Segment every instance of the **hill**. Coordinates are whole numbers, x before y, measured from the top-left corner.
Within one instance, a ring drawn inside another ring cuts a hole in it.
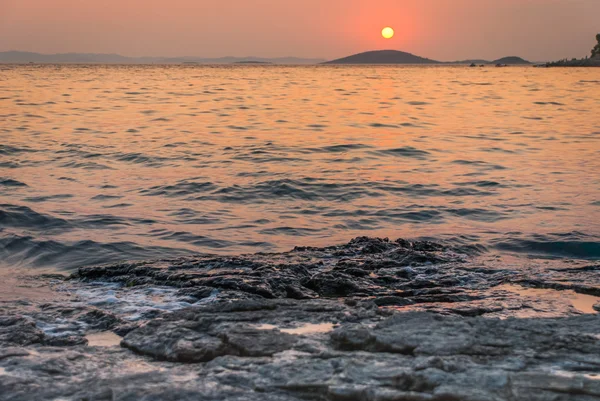
[[[383,50],[379,51],[369,51],[330,61],[323,64],[442,64],[438,61],[424,58],[405,52],[393,50]]]
[[[532,63],[519,57],[513,56],[509,56],[511,57],[506,57],[498,59],[493,61],[492,64],[496,64],[515,65],[531,65]]]

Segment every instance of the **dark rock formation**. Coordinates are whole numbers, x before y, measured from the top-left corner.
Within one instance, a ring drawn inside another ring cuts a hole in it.
[[[478,247],[454,248],[424,241],[414,242],[361,237],[345,245],[322,248],[300,247],[285,253],[235,256],[203,256],[82,268],[68,280],[52,279],[65,299],[39,304],[18,301],[2,303],[0,315],[0,401],[38,400],[360,400],[516,401],[567,400],[586,401],[600,398],[600,318],[592,309],[600,295],[600,266],[586,262],[527,264],[523,269],[483,260]],[[584,316],[568,299],[587,295],[591,310]],[[108,344],[94,341],[92,336],[110,334]],[[567,297],[557,291],[570,291]]]
[[[136,355],[124,349],[77,346],[63,349],[53,347],[31,348],[16,347],[0,349],[0,400],[62,399],[83,400],[373,400],[575,400],[586,401],[600,398],[600,345],[596,334],[600,329],[600,318],[594,315],[557,319],[508,319],[466,318],[420,313],[395,313],[387,318],[363,306],[350,307],[331,301],[293,301],[265,300],[259,305],[244,300],[227,307],[215,305],[190,309],[173,314],[129,333],[122,344],[151,359]],[[301,323],[284,321],[285,317],[301,316],[312,321],[337,320],[340,327],[329,333],[287,334],[284,327]],[[277,327],[263,330],[256,327],[261,322],[277,323]],[[165,363],[161,360],[184,362],[189,364]]]

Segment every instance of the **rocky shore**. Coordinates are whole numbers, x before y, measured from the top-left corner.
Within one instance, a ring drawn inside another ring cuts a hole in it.
[[[393,241],[362,237],[345,245],[323,248],[299,247],[288,253],[245,255],[234,257],[203,256],[82,268],[69,277],[46,275],[28,279],[52,288],[58,297],[48,302],[3,300],[0,315],[0,400],[445,400],[600,400],[600,318],[593,312],[600,293],[599,265],[583,261],[555,264],[548,261],[499,261],[475,247],[449,247],[430,242]]]
[[[566,60],[562,60],[554,62],[547,63],[544,67],[600,67],[600,56],[592,58],[578,59]]]

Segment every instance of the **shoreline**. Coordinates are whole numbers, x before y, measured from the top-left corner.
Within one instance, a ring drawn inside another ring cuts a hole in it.
[[[426,241],[408,241],[358,237],[347,244],[322,248],[298,247],[289,252],[232,256],[200,256],[85,267],[67,277],[48,275],[27,278],[33,287],[50,288],[58,295],[55,299],[4,300],[0,325],[0,400],[57,399],[100,399],[108,394],[115,399],[172,399],[274,400],[405,399],[429,400],[458,399],[504,399],[508,393],[516,400],[542,400],[564,394],[575,400],[600,394],[600,382],[595,375],[600,362],[598,343],[600,279],[589,274],[600,267],[589,261],[515,261],[498,259]]]

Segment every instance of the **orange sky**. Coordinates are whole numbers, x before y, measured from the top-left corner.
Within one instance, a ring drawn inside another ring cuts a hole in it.
[[[443,60],[474,58],[492,59],[515,54],[535,61],[585,56],[593,46],[595,34],[599,32],[600,0],[0,0],[0,51],[19,50],[47,53],[66,52],[116,53],[133,56],[261,56],[265,57],[288,56],[334,58],[368,50],[390,48],[407,51],[426,57]],[[381,38],[380,31],[386,24],[396,29],[396,37],[388,42]]]

